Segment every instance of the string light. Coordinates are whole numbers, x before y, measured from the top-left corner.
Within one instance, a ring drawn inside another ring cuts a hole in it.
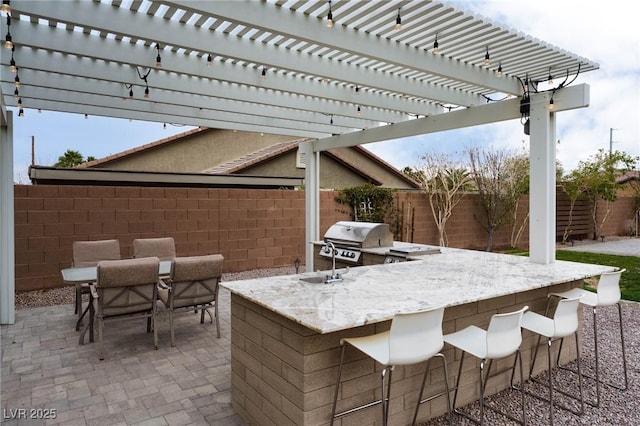
[[[361,108],[358,104],[357,109],[357,115],[360,116],[361,114]]]
[[[19,98],[17,103],[18,107],[22,107],[22,103],[23,105],[21,97]]]
[[[359,86],[356,85],[355,88],[355,94],[358,95],[360,94],[360,90]]]
[[[15,60],[14,59],[14,55],[15,47],[16,46],[12,47],[12,51],[10,63],[10,70],[12,73],[16,73],[17,72],[17,68]]]
[[[485,67],[489,67],[491,63],[490,58],[488,45],[486,48],[486,52],[484,60],[484,65]]]
[[[16,88],[19,88],[21,86],[20,79],[18,73],[18,69],[16,69],[16,75],[14,79],[14,84]]]
[[[18,88],[15,88],[14,93],[14,98],[17,99],[18,99],[20,95],[19,96],[19,92]]]
[[[20,117],[24,117],[24,112],[23,108],[20,108],[19,111],[18,116]]]
[[[157,51],[156,64],[156,68],[161,68],[162,66],[162,60],[160,54],[160,47],[159,42],[158,44],[157,41],[155,46]]]
[[[333,19],[332,11],[331,6],[331,0],[329,0],[329,11],[327,15],[327,19],[326,26],[329,28],[333,27],[334,24]]]
[[[330,118],[330,124],[333,125],[334,124],[333,119],[333,115],[331,115]]]
[[[497,77],[502,77],[503,73],[502,67],[501,63],[500,63],[497,70]]]
[[[5,13],[11,13],[10,0],[3,0],[2,2],[1,11]]]
[[[11,19],[10,15],[7,15],[7,24],[8,28],[7,33],[5,37],[5,47],[8,49],[12,49],[13,47],[12,37],[10,31]]]
[[[437,35],[437,33],[436,33],[432,51],[434,54],[438,54],[439,52],[439,45]]]
[[[149,98],[149,94],[150,92],[147,79],[151,71],[151,68],[147,69],[147,72],[143,75],[138,68],[139,67],[136,67],[136,71],[139,78],[145,83],[144,98]]]
[[[549,68],[548,83],[549,85],[553,86],[554,83],[553,78],[551,74],[551,67]]]
[[[88,114],[85,113],[84,115],[84,119],[88,119]]]
[[[555,108],[553,96],[553,93],[549,101],[548,110],[553,111]]]
[[[211,67],[212,65],[212,59],[213,61],[211,54],[208,54],[207,59],[207,67]]]
[[[261,73],[261,78],[262,80],[266,80],[266,69],[263,65]]]
[[[402,28],[402,22],[400,14],[400,9],[399,7],[396,19],[396,21],[394,29],[397,31],[401,30]]]

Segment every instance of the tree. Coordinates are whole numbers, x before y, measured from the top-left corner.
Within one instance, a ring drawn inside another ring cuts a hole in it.
[[[505,149],[496,149],[490,148],[482,151],[477,148],[467,148],[471,175],[480,199],[479,203],[486,216],[481,223],[488,235],[486,248],[489,252],[492,248],[494,233],[504,225],[512,222],[517,209],[519,197],[529,191],[528,167],[523,166],[529,162],[524,156],[519,156],[512,152]]]
[[[413,169],[413,168],[409,166],[405,166],[401,171],[403,174],[409,177],[419,183],[423,182],[425,178],[424,172],[421,170],[417,169]]]
[[[440,246],[448,246],[448,240],[446,232],[446,225],[453,212],[453,210],[465,195],[464,191],[469,189],[471,180],[468,171],[444,155],[432,153],[424,156],[422,159],[423,164],[420,170],[414,172],[422,178],[420,182],[424,191],[428,196],[432,213],[439,233],[439,242]]]
[[[54,164],[54,167],[67,168],[71,168],[76,166],[85,162],[83,155],[79,152],[71,149],[67,149],[65,153],[58,158],[58,162]]]
[[[593,240],[597,239],[603,226],[611,211],[610,203],[617,199],[617,192],[621,185],[616,181],[619,176],[632,170],[635,162],[634,158],[627,154],[619,151],[609,153],[602,149],[585,161],[580,161],[575,169],[564,179],[566,183],[565,190],[569,197],[583,197],[591,203],[592,207],[591,215],[594,228]],[[597,221],[599,199],[605,200],[607,206],[600,222]]]

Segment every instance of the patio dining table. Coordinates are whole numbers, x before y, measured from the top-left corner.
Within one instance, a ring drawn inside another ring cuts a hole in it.
[[[75,285],[79,283],[95,283],[97,280],[97,266],[91,266],[89,267],[73,267],[62,269],[61,272],[64,283],[68,285]],[[91,293],[89,293],[89,303],[79,317],[76,323],[76,331],[80,330],[80,324],[88,311],[92,317],[93,313],[93,306]],[[159,277],[168,277],[170,273],[172,261],[168,260],[159,262]],[[92,343],[94,339],[93,332],[93,327],[90,325],[90,340]],[[83,332],[80,337],[82,343],[84,335]]]

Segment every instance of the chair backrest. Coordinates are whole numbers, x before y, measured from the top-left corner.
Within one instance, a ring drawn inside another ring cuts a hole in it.
[[[410,364],[427,360],[440,351],[444,344],[442,329],[442,322],[445,307],[436,307],[418,312],[396,314],[392,320],[389,335],[389,364],[395,365]]]
[[[221,254],[207,255],[175,258],[172,262],[169,282],[171,287],[170,305],[174,308],[197,305],[212,302],[217,299],[219,281],[222,275],[222,269],[224,258]]]
[[[574,333],[577,329],[579,325],[578,309],[580,300],[582,296],[572,298],[560,299],[556,308],[555,313],[553,318],[554,322],[554,331],[555,329],[554,337],[558,338],[567,336]]]
[[[144,258],[102,261],[98,262],[96,288],[98,292],[98,315],[111,316],[143,311],[152,309],[155,305],[157,293],[157,285],[159,281],[159,260],[155,257]]]
[[[605,272],[600,276],[597,289],[598,306],[606,306],[613,305],[619,302],[621,298],[621,293],[619,284],[621,276],[625,269],[612,272]]]
[[[98,262],[102,260],[116,260],[121,258],[119,241],[115,239],[109,240],[83,241],[76,241],[72,243],[73,259],[73,267],[86,267],[97,266]]]
[[[176,257],[175,242],[173,237],[161,237],[159,238],[151,238],[135,239],[133,242],[134,258],[157,257],[162,261],[172,260]]]
[[[518,310],[508,313],[494,314],[491,319],[487,331],[486,339],[487,349],[487,359],[505,357],[511,355],[520,347],[522,340],[521,324],[524,313],[529,307],[525,306]]]

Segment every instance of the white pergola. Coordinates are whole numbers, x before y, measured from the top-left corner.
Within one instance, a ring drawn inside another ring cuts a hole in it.
[[[531,187],[530,261],[545,264],[555,261],[555,112],[589,106],[589,88],[586,84],[563,86],[554,91],[535,90],[550,75],[561,81],[598,68],[598,64],[493,21],[462,10],[456,4],[425,0],[371,1],[256,0],[252,1],[153,1],[109,0],[59,1],[7,0],[11,8],[9,24],[6,12],[1,17],[1,37],[10,32],[15,51],[1,47],[0,109],[0,323],[14,322],[13,124],[18,119],[7,107],[48,110],[169,123],[290,135],[309,138],[303,145],[306,155],[306,241],[319,240],[318,193],[319,153],[324,150],[394,139],[507,120],[522,119],[521,100],[528,87],[530,131]],[[308,244],[306,264],[311,265],[312,251]],[[15,97],[17,75],[21,84]],[[17,67],[17,74],[11,71],[12,60]],[[327,27],[329,12],[334,26]],[[402,29],[395,29],[399,17]],[[554,110],[547,108],[552,98]]]

